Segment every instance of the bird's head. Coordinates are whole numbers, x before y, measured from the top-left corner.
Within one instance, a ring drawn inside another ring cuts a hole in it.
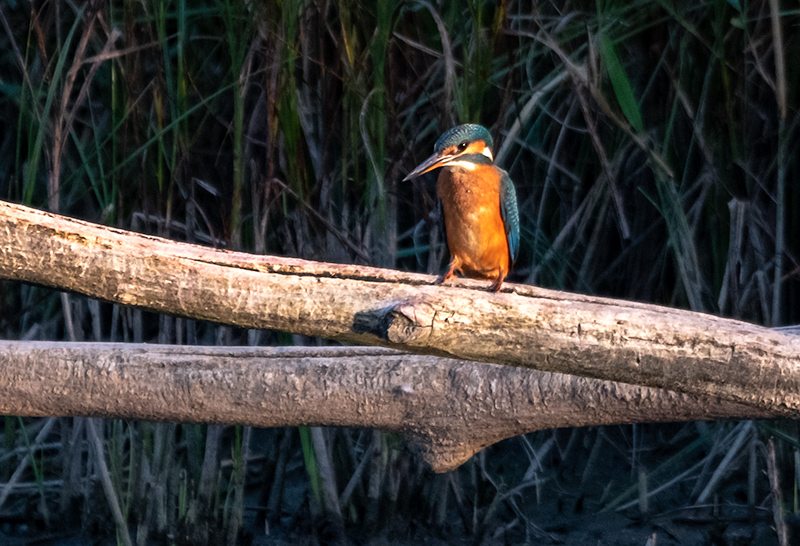
[[[412,179],[439,167],[459,167],[469,170],[474,170],[476,163],[493,163],[492,149],[493,140],[489,132],[485,127],[475,124],[465,124],[450,129],[440,136],[434,147],[434,153],[405,177],[404,181]]]

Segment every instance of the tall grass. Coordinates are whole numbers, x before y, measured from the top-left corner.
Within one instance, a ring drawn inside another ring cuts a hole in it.
[[[214,246],[291,256],[439,272],[446,254],[434,218],[433,177],[402,185],[402,176],[430,152],[437,135],[457,122],[481,122],[495,135],[495,156],[516,183],[522,217],[522,252],[512,280],[702,310],[775,326],[800,321],[798,263],[800,194],[791,181],[798,177],[798,10],[777,2],[551,1],[487,2],[266,0],[255,4],[239,0],[112,2],[95,4],[5,2],[0,7],[0,197],[106,223]],[[35,485],[40,503],[26,509],[30,518],[77,513],[76,526],[122,529],[126,523],[138,544],[171,537],[178,543],[234,543],[253,531],[251,508],[274,530],[310,514],[317,534],[340,541],[343,530],[386,531],[397,516],[476,537],[553,538],[528,507],[568,492],[611,511],[629,505],[654,509],[660,495],[681,480],[693,480],[693,500],[727,474],[714,467],[746,459],[751,488],[750,505],[760,502],[766,488],[753,438],[729,424],[541,433],[491,449],[448,477],[434,480],[396,438],[365,431],[304,429],[278,431],[118,422],[96,427],[106,449],[93,451],[84,420],[58,420],[65,454],[55,456],[30,443],[37,420],[4,419],[0,479],[8,481],[17,469]],[[62,301],[49,290],[0,282],[0,335],[10,338],[280,344],[310,341],[272,332],[247,333],[179,319],[147,320],[144,313],[72,297]],[[793,474],[797,427],[778,424],[760,431],[779,435],[778,462],[788,477]],[[600,467],[618,453],[631,470],[607,478]],[[56,506],[46,484],[54,475],[63,476],[62,502]],[[95,499],[83,492],[104,466],[108,476]],[[671,438],[673,451],[655,455],[659,436]],[[253,507],[248,493],[262,487],[263,507]],[[293,502],[296,483],[304,483],[303,503]],[[580,480],[569,479],[559,467],[579,469]],[[13,492],[9,499],[22,507],[26,495]]]

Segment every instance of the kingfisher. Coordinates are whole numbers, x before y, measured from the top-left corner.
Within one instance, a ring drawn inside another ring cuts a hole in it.
[[[498,292],[518,255],[520,243],[519,216],[515,188],[507,172],[494,164],[492,151],[493,139],[485,127],[475,124],[464,124],[453,128],[442,134],[435,144],[434,153],[405,177],[404,182],[438,168],[442,168],[437,181],[437,194],[443,215],[447,242],[451,258],[447,271],[437,279],[437,283],[445,283],[457,273],[472,278],[492,280],[491,291]]]

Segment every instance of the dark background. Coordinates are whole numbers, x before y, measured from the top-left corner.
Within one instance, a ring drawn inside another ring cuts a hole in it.
[[[98,222],[221,248],[438,273],[447,259],[432,213],[435,175],[401,184],[403,176],[430,153],[438,135],[457,123],[482,122],[495,137],[495,157],[516,183],[522,223],[522,250],[511,281],[687,308],[774,326],[798,323],[798,126],[799,14],[795,3],[728,1],[377,2],[278,0],[251,2],[33,2],[5,0],[0,6],[0,198]],[[660,544],[776,545],[763,445],[774,436],[788,520],[798,511],[798,431],[795,422],[645,425],[542,432],[507,441],[481,453],[457,472],[435,477],[397,437],[364,430],[326,429],[326,452],[313,450],[308,429],[247,431],[238,426],[219,429],[219,451],[210,448],[208,426],[109,421],[101,425],[112,479],[131,532],[156,544],[295,543],[642,544],[655,532]],[[36,456],[22,478],[30,487],[15,490],[0,508],[0,544],[38,541],[115,542],[115,527],[79,419],[59,419],[42,448],[29,448],[45,420],[5,418],[0,449],[0,482],[5,483],[29,451]],[[277,332],[252,332],[144,313],[38,287],[0,281],[0,337],[11,339],[138,341],[201,344],[324,344]],[[333,464],[340,494],[353,479],[353,491],[337,508],[326,506],[319,492],[319,456]],[[214,469],[213,499],[198,494],[202,465]],[[244,495],[243,525],[238,525],[236,490]],[[639,494],[663,487],[642,510]]]

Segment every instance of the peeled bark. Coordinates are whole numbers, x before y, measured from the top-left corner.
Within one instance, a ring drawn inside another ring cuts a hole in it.
[[[264,427],[295,425],[323,425],[369,427],[402,433],[417,446],[424,459],[437,472],[451,470],[464,462],[475,452],[505,438],[541,429],[609,424],[743,417],[754,418],[788,415],[785,409],[766,411],[709,397],[678,394],[662,390],[518,368],[398,352],[380,348],[322,347],[202,347],[132,344],[0,341],[0,413],[25,416],[84,416],[193,422],[243,424]]]

